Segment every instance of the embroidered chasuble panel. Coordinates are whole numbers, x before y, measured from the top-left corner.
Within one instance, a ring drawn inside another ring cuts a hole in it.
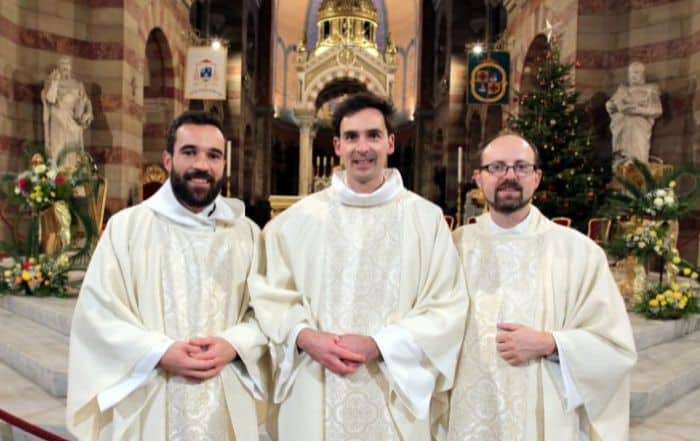
[[[214,335],[226,328],[228,302],[235,299],[233,295],[235,284],[232,268],[237,260],[232,238],[223,234],[184,232],[171,227],[166,244],[167,250],[163,254],[161,282],[163,287],[163,300],[166,334],[176,340],[185,340],[195,337]],[[207,381],[196,382],[180,377],[171,377],[167,383],[167,420],[168,439],[172,441],[190,441],[194,440],[219,441],[235,440],[224,396],[220,375]]]
[[[541,319],[542,291],[539,280],[542,257],[541,241],[535,238],[521,238],[485,237],[479,236],[463,261],[470,300],[470,306],[466,332],[451,401],[449,441],[521,441],[532,438],[527,434],[536,426],[531,422],[535,415],[528,400],[532,395],[537,366],[532,364],[514,367],[501,358],[496,349],[497,324],[502,322],[517,323],[539,328]]]
[[[334,220],[329,227],[325,251],[325,285],[319,305],[319,322],[323,330],[336,333],[349,333],[371,335],[386,325],[389,317],[398,309],[400,290],[402,205],[396,200],[387,204],[370,208],[351,207],[342,205],[336,201],[331,202],[329,209],[330,218]],[[363,366],[353,375],[342,377],[325,370],[325,392],[324,427],[326,441],[397,440],[398,436],[388,409],[389,387],[377,364],[373,363]]]

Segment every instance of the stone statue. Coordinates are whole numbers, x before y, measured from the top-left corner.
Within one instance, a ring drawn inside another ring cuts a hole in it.
[[[83,84],[72,76],[72,65],[70,57],[63,57],[58,60],[57,68],[52,71],[41,93],[43,109],[44,138],[48,154],[51,160],[51,164],[55,167],[58,154],[65,146],[75,146],[84,148],[83,133],[89,126],[93,120],[92,105],[87,95]]]
[[[621,156],[616,159],[616,164],[621,161],[637,158],[645,163],[649,162],[650,141],[652,129],[655,121],[662,113],[659,88],[656,84],[645,84],[645,68],[643,64],[638,62],[632,62],[628,68],[628,85],[621,84],[613,96],[606,103],[606,108],[611,118],[610,128],[613,136],[612,143],[614,153],[620,152]]]

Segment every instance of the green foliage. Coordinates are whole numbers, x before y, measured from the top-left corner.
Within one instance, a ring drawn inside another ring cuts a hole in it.
[[[2,215],[2,219],[9,231],[9,241],[0,241],[0,250],[10,256],[14,262],[11,267],[1,269],[5,277],[0,280],[5,289],[43,295],[50,291],[53,295],[65,295],[69,284],[67,271],[81,268],[93,250],[98,236],[98,229],[90,209],[95,202],[99,183],[95,165],[90,156],[75,146],[68,146],[59,153],[56,167],[52,167],[50,161],[46,161],[46,155],[42,146],[32,145],[26,149],[28,169],[19,173],[6,173],[0,177],[0,196],[14,208],[11,216]],[[81,240],[66,245],[53,256],[41,254],[41,244],[40,221],[42,212],[59,201],[65,202],[71,215],[71,236],[82,235]],[[74,166],[68,167],[62,165],[70,153],[76,158]]]
[[[694,164],[684,164],[673,168],[675,169],[659,180],[655,180],[649,166],[635,158],[633,162],[635,169],[643,177],[641,185],[619,175],[615,175],[615,180],[620,184],[621,188],[610,193],[605,207],[601,211],[610,217],[647,217],[664,220],[678,219],[686,215],[697,203],[700,198],[700,167]],[[685,188],[677,191],[678,184],[682,180]]]
[[[598,157],[591,144],[589,131],[582,126],[587,117],[577,104],[579,95],[571,78],[573,63],[561,63],[559,49],[555,43],[551,43],[541,58],[536,61],[536,83],[533,90],[516,93],[520,108],[518,114],[511,114],[508,121],[509,127],[537,146],[541,157],[543,178],[535,197],[535,203],[547,217],[564,216],[572,218],[575,227],[582,229],[604,201],[606,194],[604,190],[611,177],[610,159]]]

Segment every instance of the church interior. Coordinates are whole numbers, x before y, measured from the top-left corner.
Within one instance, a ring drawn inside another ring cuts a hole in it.
[[[262,228],[267,220],[303,196],[328,187],[333,171],[342,166],[334,155],[331,115],[342,98],[364,90],[387,98],[394,104],[395,153],[389,157],[389,166],[399,170],[406,188],[439,205],[454,228],[482,212],[483,203],[471,180],[479,149],[503,130],[522,128],[529,108],[556,116],[538,124],[550,125],[544,137],[571,130],[585,139],[586,159],[596,166],[597,179],[546,212],[599,241],[607,240],[620,217],[596,212],[606,204],[602,194],[615,190],[614,174],[630,182],[643,182],[648,171],[656,189],[675,189],[674,169],[696,176],[700,160],[700,0],[1,0],[0,5],[0,171],[16,177],[24,171],[63,156],[53,147],[59,138],[88,154],[90,171],[99,183],[91,213],[96,235],[112,214],[147,199],[168,177],[160,161],[170,121],[188,108],[210,110],[221,118],[227,143],[227,180],[224,194],[244,200],[247,212]],[[67,339],[71,307],[64,298],[0,295],[0,409],[69,439],[64,427]],[[640,360],[632,378],[632,441],[696,439],[700,430],[700,314],[682,315],[680,322],[632,317]],[[676,269],[698,291],[696,270],[700,264],[700,204],[692,199],[669,222],[673,243],[666,257],[689,263]],[[68,243],[59,208],[53,226],[41,218],[38,247],[55,250]],[[1,240],[12,244],[27,216],[3,199]],[[559,86],[567,109],[559,113],[527,99]],[[534,204],[549,202],[570,185],[564,178],[546,182]],[[631,294],[639,282],[639,261],[616,267]],[[20,429],[0,417],[0,439],[14,439]],[[547,62],[561,73],[561,86],[540,76]],[[72,90],[71,111],[65,112],[66,101],[55,100],[56,86]],[[581,162],[571,156],[542,152],[546,176],[548,161]],[[46,349],[22,350],[27,335],[37,335]],[[65,134],[51,125],[58,117],[71,120]],[[564,118],[580,114],[574,125],[560,129],[558,118]],[[642,270],[659,278],[656,261]],[[678,177],[678,195],[692,184]],[[641,66],[641,79],[633,80],[633,66]],[[37,159],[32,153],[45,148],[48,155]],[[490,62],[481,80],[476,69]],[[644,103],[635,103],[635,92],[644,94]],[[624,148],[642,148],[641,156]],[[601,218],[604,232],[594,229]]]

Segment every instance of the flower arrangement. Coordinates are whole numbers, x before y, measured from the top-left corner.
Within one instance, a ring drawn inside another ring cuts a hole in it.
[[[37,257],[11,259],[9,264],[2,267],[2,278],[0,278],[0,290],[16,293],[23,292],[28,295],[43,296],[51,295],[58,296],[67,296],[68,280],[67,273],[71,268],[71,263],[68,255],[64,253],[55,258],[42,254]]]
[[[70,284],[67,274],[70,270],[80,268],[94,248],[98,232],[90,207],[96,197],[99,179],[95,165],[89,155],[77,147],[65,147],[58,156],[55,167],[47,157],[42,145],[27,146],[28,168],[18,173],[6,172],[0,175],[0,195],[8,202],[0,212],[0,219],[10,233],[6,236],[9,241],[0,241],[0,251],[11,257],[0,263],[0,292],[23,292],[29,295],[67,295]],[[68,154],[74,154],[74,161],[64,165],[64,160]],[[70,240],[77,235],[77,241]]]
[[[650,318],[657,319],[676,319],[698,311],[697,299],[693,295],[690,289],[690,284],[686,283],[682,284],[675,283],[671,283],[648,289],[645,293],[644,297],[635,303],[634,310],[645,315]]]
[[[627,218],[633,217],[665,220],[680,219],[692,209],[700,196],[700,168],[691,164],[687,164],[676,168],[659,179],[655,179],[649,165],[634,158],[633,163],[633,172],[638,174],[641,182],[635,182],[620,175],[615,175],[615,180],[621,187],[609,195],[607,205],[602,211],[609,215]],[[678,188],[678,181],[683,179],[685,191],[679,193]]]
[[[681,166],[656,180],[649,165],[634,159],[632,165],[641,180],[634,181],[621,175],[614,176],[621,188],[610,195],[606,209],[608,216],[617,217],[627,229],[608,244],[608,251],[615,256],[635,259],[634,294],[632,298],[632,309],[649,317],[657,319],[678,318],[697,310],[697,300],[692,294],[690,280],[698,280],[699,269],[682,258],[676,246],[678,230],[678,219],[685,215],[695,204],[700,194],[700,169],[694,165]],[[651,283],[646,276],[645,266],[651,256],[658,265],[659,283]],[[685,276],[689,282],[679,285],[674,281],[677,274]],[[679,179],[684,179],[683,192],[677,192]]]
[[[48,207],[58,200],[67,200],[71,198],[75,184],[72,180],[70,175],[49,167],[42,163],[35,164],[28,170],[21,173],[17,176],[14,195],[21,200],[13,201],[18,205],[25,204],[37,212]]]

